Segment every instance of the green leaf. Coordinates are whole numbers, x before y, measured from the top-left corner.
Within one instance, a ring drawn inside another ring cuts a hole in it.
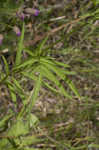
[[[28,54],[29,55],[34,57],[35,55],[34,51],[32,51],[26,48],[24,48],[24,52],[25,50]]]
[[[22,121],[21,117],[20,119],[13,123],[10,129],[8,130],[7,135],[8,136],[14,137],[18,137],[18,136],[27,134],[29,131],[29,127],[27,121],[26,123]]]
[[[22,33],[20,39],[20,40],[17,51],[16,55],[15,66],[20,64],[21,62],[22,53],[23,47],[24,33],[24,23],[23,21]]]
[[[2,56],[3,62],[4,60],[6,74],[8,75],[10,71],[9,70],[9,66],[7,62],[7,61],[4,56]]]
[[[19,81],[12,77],[12,78],[14,85],[16,91],[23,95],[24,95],[24,93],[23,89],[20,84]]]
[[[48,36],[46,36],[46,37],[39,45],[37,49],[38,51],[37,50],[39,57],[43,51],[43,48],[45,44],[48,39]]]
[[[58,80],[54,74],[47,68],[43,66],[42,67],[42,75],[51,81],[55,83],[58,88],[60,89],[59,93],[70,99],[72,99],[72,96],[68,94],[62,85]]]
[[[45,57],[41,57],[40,60],[43,62],[55,65],[60,66],[62,66],[67,68],[71,67],[67,64],[64,64],[64,63],[53,60],[50,56],[48,60],[48,58],[46,59]]]
[[[12,77],[12,79],[16,87],[20,90],[22,90],[22,88],[18,81],[17,79],[16,81],[16,79]]]
[[[40,62],[46,65],[51,65],[48,67],[53,67],[51,68],[55,71],[54,72],[58,73],[56,72],[60,72],[65,75],[74,75],[77,73],[73,71],[69,71],[65,69],[67,67],[71,67],[69,65],[59,62],[58,62],[54,60],[48,60],[44,58],[39,59],[42,61]],[[60,68],[61,66],[65,67],[65,68]]]
[[[10,150],[14,150],[16,149],[12,149],[12,146],[8,139],[0,139],[0,150],[7,150],[5,149]]]
[[[25,146],[27,146],[35,144],[41,141],[41,139],[39,139],[34,135],[31,136],[23,137],[20,138],[20,142],[22,147]]]
[[[48,83],[43,81],[43,84],[48,88],[54,92],[57,93],[59,93],[59,91],[54,88],[48,84]]]
[[[66,76],[67,72],[64,70],[63,70],[60,68],[51,64],[52,63],[47,63],[43,62],[43,66],[44,65],[53,72],[55,72],[56,73],[58,77],[61,77],[59,78],[65,81],[66,79],[66,82],[70,88],[78,98],[81,98],[78,92],[78,91],[72,82],[73,81],[68,80],[68,78]],[[65,91],[62,89],[64,88],[61,89],[64,94],[65,94]],[[69,74],[69,71],[68,72]]]
[[[72,71],[65,70],[65,68],[59,68],[57,64],[54,63],[54,61],[48,60],[47,60],[43,58],[44,59],[40,59],[42,64],[49,68],[50,69],[57,74],[60,78],[64,80],[66,77],[66,75],[75,75],[76,73]]]
[[[23,101],[25,98],[25,91],[24,93],[23,89],[20,84],[19,81],[12,77],[12,78],[14,85],[13,86],[15,90],[22,99]]]
[[[56,66],[56,65],[50,57],[40,57],[40,62],[43,64],[47,64],[45,63],[52,65]],[[49,60],[49,58],[50,58],[50,59]]]
[[[45,62],[47,61],[44,62],[43,60],[42,64],[47,67],[47,68],[53,72],[55,72],[60,78],[64,80],[66,76],[63,70],[59,68],[56,66],[55,65],[55,64],[50,61],[50,63]]]
[[[71,147],[71,150],[87,150],[87,145],[84,145],[76,147]]]
[[[34,88],[30,94],[30,95],[25,104],[25,105],[29,103],[29,105],[26,110],[24,107],[20,113],[19,113],[18,117],[19,119],[21,115],[22,117],[22,115],[25,110],[25,113],[29,113],[29,115],[31,111],[33,106],[35,103],[37,99],[40,89],[42,81],[42,77],[41,72],[38,77],[31,75],[36,78],[33,79],[34,81],[35,79],[35,83],[36,81]],[[29,74],[24,72],[23,74],[30,78],[32,79],[31,77],[29,75]],[[39,69],[39,71],[40,71],[40,70]]]
[[[32,108],[34,105],[37,99],[40,89],[42,81],[42,76],[41,72],[40,72],[37,80],[34,87],[33,92],[32,90],[31,94],[29,98],[30,104],[29,108],[28,109],[30,113],[32,109]]]
[[[25,61],[21,64],[14,67],[13,70],[18,70],[24,67],[30,66],[34,63],[38,61],[37,60],[36,58],[29,58],[29,59]]]
[[[71,80],[67,79],[66,82],[70,88],[79,99],[81,99],[81,97],[77,89]]]
[[[95,6],[99,4],[99,0],[92,0],[92,2],[93,2]]]
[[[27,147],[22,150],[40,150],[42,149],[34,148],[29,148]]]
[[[30,127],[33,127],[37,125],[39,121],[37,117],[33,114],[31,113],[29,116]]]
[[[37,76],[31,73],[26,72],[22,72],[22,74],[26,77],[35,81],[38,79]]]
[[[29,78],[35,81],[39,78],[34,74],[40,71],[40,66],[41,65],[37,66],[32,70],[34,71],[28,72],[22,72],[22,76],[23,74],[24,76]]]
[[[60,85],[59,81],[57,80],[57,76],[56,76],[49,70],[50,69],[46,67],[42,65],[42,67],[41,65],[43,77],[45,77],[49,80],[53,82],[57,85]]]
[[[98,149],[99,148],[99,144],[90,144],[89,143],[88,148],[97,148]]]
[[[13,102],[16,103],[16,95],[15,90],[12,84],[12,83],[9,82],[11,81],[7,82],[8,84],[8,86],[12,99]]]
[[[2,126],[3,128],[6,123],[6,120],[7,122],[12,115],[10,114],[4,117],[4,118],[0,120],[0,129]]]

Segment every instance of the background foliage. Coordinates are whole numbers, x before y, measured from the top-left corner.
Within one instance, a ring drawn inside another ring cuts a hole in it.
[[[67,0],[58,1],[54,0],[49,1],[45,0],[43,1],[39,0],[35,1],[26,1],[18,0],[20,1],[6,0],[7,1],[0,0],[0,32],[3,36],[3,40],[0,46],[0,114],[0,150],[45,150],[99,150],[99,132],[98,134],[99,126],[99,91],[98,93],[99,83],[99,48],[98,44],[99,40],[99,2],[95,0],[88,1],[74,0],[69,1]],[[22,36],[17,36],[17,33],[13,29],[16,25]],[[38,14],[34,15],[37,10]],[[28,9],[30,13],[26,13]]]

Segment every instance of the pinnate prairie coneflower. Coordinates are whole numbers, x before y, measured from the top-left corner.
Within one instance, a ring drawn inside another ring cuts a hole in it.
[[[21,34],[21,32],[19,28],[20,27],[14,26],[13,31],[17,34],[15,35],[20,36]]]
[[[0,34],[0,44],[1,46],[4,38],[2,34]]]

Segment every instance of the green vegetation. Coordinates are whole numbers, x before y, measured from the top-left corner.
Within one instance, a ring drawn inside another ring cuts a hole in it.
[[[0,3],[0,150],[75,150],[99,150],[99,91],[98,93],[99,86],[99,44],[98,46],[99,38],[99,0],[70,0],[72,1],[64,0],[60,1],[52,0],[51,1],[45,0],[31,1],[33,0],[25,1],[19,0],[15,1],[11,0],[1,0]]]

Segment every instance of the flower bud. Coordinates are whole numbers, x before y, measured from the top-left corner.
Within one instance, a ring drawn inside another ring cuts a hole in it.
[[[13,31],[17,34],[15,35],[20,36],[21,34],[21,33],[20,29],[16,26],[14,26]]]
[[[39,10],[38,9],[34,9],[34,15],[37,16],[39,15]]]
[[[20,18],[23,22],[25,17],[24,13],[22,13],[20,14]]]
[[[17,17],[23,21],[24,21],[25,15],[24,13],[18,13],[17,11],[16,15]]]
[[[23,11],[25,11],[25,13],[29,14],[33,14],[34,16],[38,16],[40,12],[38,9],[31,8],[27,8]]]

